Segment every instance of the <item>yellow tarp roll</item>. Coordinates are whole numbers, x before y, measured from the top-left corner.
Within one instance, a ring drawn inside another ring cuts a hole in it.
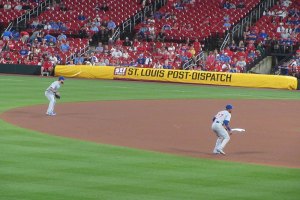
[[[89,78],[108,79],[113,79],[114,71],[115,67],[99,66],[75,65],[77,66],[58,65],[58,66],[55,67],[55,76],[75,77],[80,78]]]
[[[120,79],[138,80],[157,81],[187,83],[205,84],[214,85],[240,86],[243,87],[264,88],[268,88],[287,89],[293,90],[297,89],[297,80],[295,77],[274,75],[249,74],[233,73],[208,72],[202,71],[175,70],[155,69],[139,68],[127,67],[119,67],[118,70],[122,73],[115,73],[115,78]]]
[[[124,67],[91,66],[81,65],[83,66],[66,66],[60,65],[55,67],[55,75],[59,76],[85,78],[112,79],[137,80],[170,82],[185,83],[216,85],[234,86],[258,88],[268,88],[297,90],[297,80],[295,77],[287,76],[271,75],[251,74],[229,73],[211,72],[199,71],[177,70],[153,69],[146,68]]]

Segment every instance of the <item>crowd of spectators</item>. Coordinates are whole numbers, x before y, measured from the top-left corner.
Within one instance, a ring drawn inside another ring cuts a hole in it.
[[[77,20],[82,22],[82,26],[78,32],[78,36],[82,38],[88,38],[93,35],[92,39],[97,43],[96,47],[92,48],[84,54],[80,54],[78,45],[73,46],[75,39],[70,37],[67,33],[71,28],[68,23],[58,20],[45,20],[41,21],[37,18],[30,21],[29,30],[18,32],[12,32],[8,31],[4,32],[0,45],[1,50],[0,57],[0,63],[38,64],[43,66],[41,74],[44,70],[51,72],[56,64],[78,65],[119,66],[128,66],[152,68],[173,69],[182,69],[182,66],[190,59],[194,59],[197,54],[201,52],[203,47],[197,39],[189,40],[187,37],[185,43],[178,43],[165,41],[166,36],[168,31],[176,29],[193,32],[193,25],[184,23],[176,23],[176,15],[171,12],[162,13],[158,11],[148,17],[141,23],[135,36],[132,40],[127,37],[124,40],[118,39],[114,42],[111,37],[115,30],[116,24],[109,18],[105,18],[97,16],[93,19],[86,17],[84,12],[78,13]],[[219,50],[210,51],[206,57],[195,65],[194,70],[240,73],[247,71],[247,64],[251,63],[259,58],[264,57],[269,49],[275,50],[292,51],[294,45],[297,41],[296,38],[300,24],[299,19],[300,14],[296,3],[289,0],[282,0],[273,9],[264,11],[264,16],[268,17],[278,25],[275,35],[279,37],[270,37],[269,33],[263,28],[257,25],[246,28],[243,39],[237,42],[233,41],[224,50],[218,51]],[[242,8],[246,5],[244,0],[238,1],[220,1],[222,9],[231,9]],[[195,0],[179,0],[173,2],[174,9],[185,9],[185,4],[194,4]],[[61,1],[55,2],[47,9],[54,10],[68,11],[68,7]],[[105,2],[96,6],[95,10],[107,12],[110,8]],[[226,14],[223,19],[225,29],[231,29],[230,16]],[[166,23],[159,29],[155,26],[155,22],[160,19],[164,19]],[[152,1],[143,0],[139,2],[145,6]],[[286,9],[286,14],[283,14],[276,9]],[[70,56],[70,60],[66,60],[66,56]],[[88,40],[84,40],[86,45]]]
[[[289,61],[282,64],[283,65],[278,66],[279,74],[284,75],[288,75],[298,77],[296,78],[300,79],[300,47]]]
[[[245,34],[246,39],[250,42],[259,43],[261,42],[268,52],[277,53],[290,53],[294,51],[300,40],[300,5],[299,1],[293,0],[282,0],[277,2],[277,4],[269,10],[267,9],[263,12],[263,16],[255,25],[251,27],[246,29]]]
[[[0,41],[0,64],[19,64],[38,65],[42,66],[41,74],[45,71],[52,72],[53,68],[57,64],[63,64],[66,62],[66,58],[77,52],[88,44],[88,41],[79,39],[69,38],[62,32],[56,37],[47,33],[47,32],[41,30],[37,30],[30,34],[25,31],[18,32],[16,31],[5,31]]]

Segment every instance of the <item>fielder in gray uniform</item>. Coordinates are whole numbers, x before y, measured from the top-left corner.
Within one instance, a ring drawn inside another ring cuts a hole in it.
[[[55,102],[56,104],[55,94],[58,94],[58,90],[64,82],[65,78],[62,76],[60,76],[57,81],[55,81],[46,89],[45,94],[45,95],[49,101],[49,105],[46,114],[50,116],[54,116],[57,114],[54,112]]]
[[[228,104],[227,106],[226,104],[225,110],[218,112],[217,115],[214,116],[212,126],[212,130],[214,131],[218,138],[217,139],[215,147],[213,151],[214,154],[221,154],[225,155],[225,152],[223,151],[227,143],[229,142],[230,138],[229,134],[231,134],[231,128],[229,127],[229,123],[231,118],[231,114],[233,107],[232,105]]]

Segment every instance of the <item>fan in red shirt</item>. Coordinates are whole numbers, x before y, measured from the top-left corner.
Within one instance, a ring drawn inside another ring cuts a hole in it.
[[[43,72],[49,72],[49,74],[52,74],[53,70],[53,63],[47,59],[47,61],[46,59],[43,63],[42,61],[41,74],[42,76]]]

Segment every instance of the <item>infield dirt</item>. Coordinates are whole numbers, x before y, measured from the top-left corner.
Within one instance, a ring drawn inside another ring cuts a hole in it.
[[[65,103],[56,105],[57,116],[50,117],[45,115],[47,105],[41,105],[14,109],[1,114],[0,118],[15,125],[49,134],[85,140],[95,142],[168,153],[186,156],[233,161],[300,168],[300,151],[299,147],[300,135],[299,111],[300,101],[276,100],[130,100],[128,101],[105,101],[82,103]],[[231,128],[246,128],[246,133],[233,134],[225,150],[226,156],[212,155],[212,150],[215,144],[216,136],[210,129],[213,116],[228,103],[233,104],[234,108],[232,113]]]

